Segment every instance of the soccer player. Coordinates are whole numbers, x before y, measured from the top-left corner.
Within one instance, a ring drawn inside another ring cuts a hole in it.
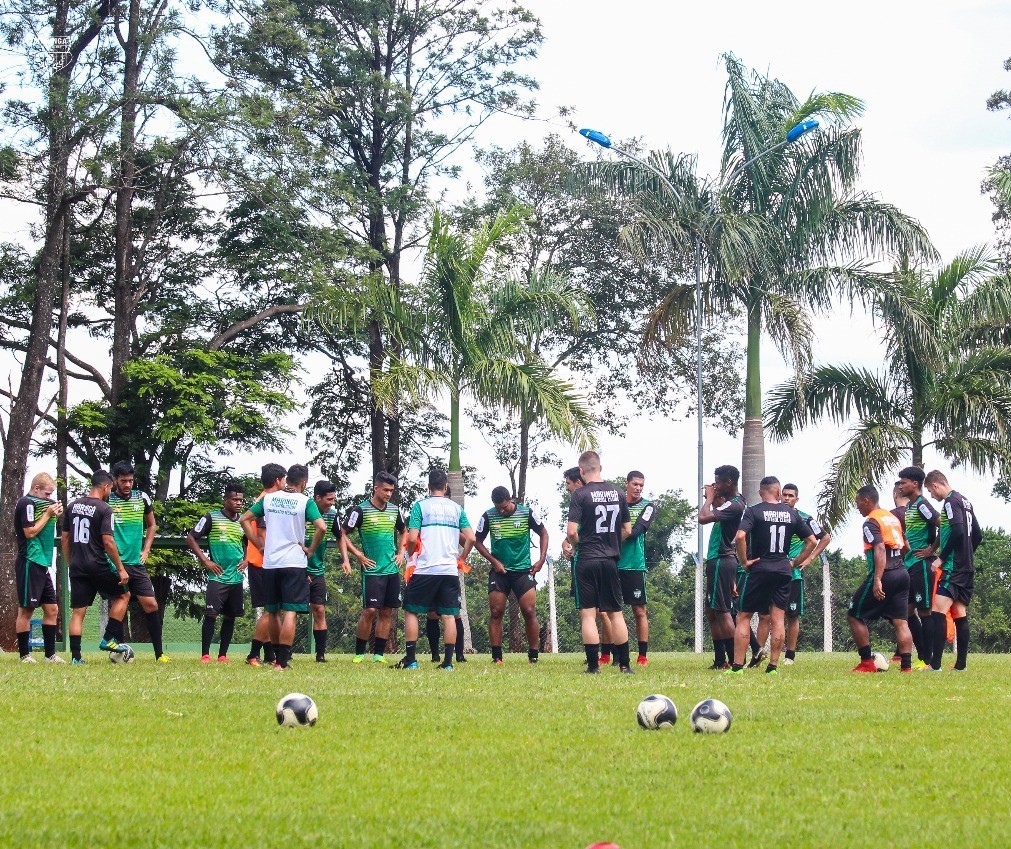
[[[447,497],[448,479],[444,470],[431,469],[428,478],[429,496],[414,502],[408,524],[407,551],[412,554],[422,544],[416,567],[406,589],[404,601],[405,617],[405,656],[396,664],[397,668],[417,669],[416,646],[419,630],[418,615],[425,615],[434,608],[442,620],[444,632],[444,660],[438,669],[453,671],[452,661],[456,647],[457,616],[460,610],[460,582],[457,563],[461,539],[474,545],[474,532],[462,508]]]
[[[325,574],[326,543],[324,540],[307,559],[307,573],[309,581],[309,606],[313,621],[312,625],[316,654],[316,662],[321,663],[327,662],[325,654],[328,633],[325,606],[328,601]],[[342,536],[340,525],[336,522],[338,514],[334,506],[336,498],[336,486],[330,481],[325,479],[315,482],[313,498],[325,525],[327,535],[332,533],[339,541]],[[314,523],[307,522],[304,542],[307,547],[311,545],[315,532]]]
[[[943,570],[933,600],[933,647],[931,668],[940,671],[947,630],[944,616],[950,610],[954,621],[957,650],[955,666],[951,667],[957,671],[965,671],[970,635],[967,608],[971,600],[974,586],[974,552],[982,541],[982,532],[970,501],[951,487],[946,478],[940,471],[934,470],[925,476],[926,487],[934,500],[942,502],[939,531],[940,550],[933,562],[933,568]]]
[[[55,482],[49,474],[39,473],[33,479],[29,492],[16,503],[14,527],[18,545],[15,567],[18,601],[16,632],[20,658],[23,663],[36,663],[30,652],[31,618],[36,608],[41,606],[43,611],[42,629],[45,660],[54,663],[66,662],[56,653],[55,642],[57,629],[58,603],[54,584],[49,570],[52,564],[57,522],[63,511],[62,504],[51,499],[55,489]]]
[[[860,661],[853,672],[876,672],[867,624],[883,617],[889,619],[895,629],[901,660],[901,672],[911,673],[912,639],[906,622],[908,601],[909,575],[905,567],[903,552],[907,546],[898,520],[891,512],[880,507],[878,490],[869,484],[857,490],[856,505],[858,510],[865,519],[863,527],[864,547],[869,573],[854,595],[849,608],[848,623],[859,653]]]
[[[618,564],[619,576],[624,604],[631,606],[635,622],[638,647],[637,665],[647,666],[649,629],[647,613],[648,600],[645,583],[647,567],[645,557],[645,536],[654,518],[656,509],[651,501],[643,498],[644,474],[634,469],[627,474],[625,495],[632,527],[629,537],[622,542],[621,553]]]
[[[905,555],[905,564],[910,577],[909,594],[908,624],[918,659],[915,668],[926,669],[930,664],[933,652],[934,624],[931,611],[933,590],[933,573],[932,562],[936,551],[937,529],[940,523],[940,515],[922,495],[925,474],[921,468],[913,466],[900,470],[897,485],[898,491],[896,499],[897,509],[902,509],[898,499],[906,500],[905,508],[902,513],[903,532],[910,548]]]
[[[131,596],[135,597],[143,610],[154,653],[159,662],[168,663],[170,659],[163,651],[162,638],[162,621],[152,581],[145,565],[150,553],[157,528],[151,500],[147,494],[134,488],[135,469],[129,462],[121,461],[114,464],[110,470],[115,484],[107,502],[114,513],[114,533],[117,549],[130,577],[128,588]]]
[[[266,580],[262,571],[263,559],[263,536],[265,525],[261,517],[256,522],[257,535],[255,539],[247,538],[246,550],[247,574],[249,584],[251,607],[263,609],[255,625],[250,652],[246,659],[248,665],[258,668],[262,665],[259,658],[261,647],[263,651],[263,664],[273,666],[275,657],[270,635],[270,614],[265,610],[266,598]],[[283,490],[286,483],[286,469],[277,463],[269,463],[262,466],[260,479],[263,489],[258,497],[258,501],[268,494]]]
[[[246,568],[244,549],[244,534],[238,519],[242,511],[244,491],[240,484],[232,482],[225,486],[221,509],[204,514],[186,538],[187,545],[209,573],[202,633],[201,663],[211,663],[210,650],[218,615],[222,616],[217,659],[219,663],[228,662],[227,652],[234,633],[235,618],[243,616],[243,573]],[[206,543],[208,551],[205,555],[200,542]]]
[[[394,613],[401,605],[401,571],[406,559],[407,530],[399,507],[391,502],[398,480],[387,471],[381,471],[374,477],[372,497],[353,507],[344,520],[341,545],[344,574],[352,574],[347,551],[353,552],[361,567],[362,611],[357,627],[354,663],[364,662],[369,638],[375,624],[375,635],[372,662],[386,663],[385,654]],[[357,531],[362,549],[354,546],[349,536]],[[434,644],[438,646],[438,619]]]
[[[778,660],[785,638],[784,618],[789,598],[792,569],[809,557],[817,542],[809,526],[792,507],[781,502],[780,481],[774,475],[761,479],[759,491],[762,501],[745,509],[735,538],[738,560],[746,571],[740,593],[733,666],[724,674],[738,674],[742,672],[750,635],[750,620],[754,613],[770,613],[771,651],[765,673],[778,674]],[[805,540],[800,555],[792,561],[789,556],[790,540],[794,534]],[[748,559],[749,534],[754,559]]]
[[[713,524],[705,566],[706,580],[706,613],[714,646],[714,662],[711,669],[716,670],[730,668],[728,660],[733,658],[736,626],[733,617],[735,578],[737,564],[735,539],[740,521],[746,507],[744,499],[738,492],[739,470],[731,465],[721,465],[715,469],[714,482],[703,487],[704,501],[698,515],[698,524]]]
[[[488,582],[490,614],[489,633],[493,664],[503,664],[503,619],[510,591],[514,594],[524,620],[528,645],[528,662],[538,663],[540,628],[535,611],[536,591],[535,576],[543,566],[547,555],[549,540],[548,533],[534,509],[515,501],[505,486],[494,487],[491,495],[493,507],[485,511],[478,521],[474,546],[491,565]],[[531,563],[530,532],[537,534],[539,541],[539,557]],[[461,559],[466,560],[472,545],[466,543]],[[491,534],[491,551],[483,542]]]
[[[123,652],[123,622],[129,598],[128,584],[130,577],[119,555],[114,536],[114,514],[107,502],[113,487],[113,477],[103,469],[93,472],[88,495],[71,501],[66,509],[61,539],[63,556],[69,570],[71,616],[69,634],[73,665],[86,663],[81,654],[82,633],[85,616],[97,593],[109,603],[107,627],[98,648],[103,651]]]
[[[263,575],[264,607],[270,615],[270,637],[274,647],[275,669],[288,670],[294,638],[296,614],[308,614],[309,597],[308,560],[322,543],[326,533],[326,525],[314,500],[304,493],[308,478],[308,467],[296,463],[288,469],[284,490],[266,494],[244,513],[240,522],[247,536],[260,543],[255,520],[263,517],[265,524],[263,543]],[[305,546],[306,522],[314,525],[315,530],[311,543]]]
[[[628,632],[622,613],[623,599],[617,565],[623,540],[631,534],[631,524],[627,501],[622,492],[614,485],[603,481],[599,455],[594,451],[585,451],[579,458],[580,474],[585,483],[571,494],[567,526],[567,539],[572,549],[580,552],[575,568],[576,605],[580,612],[581,631],[587,663],[586,673],[599,674],[599,639],[596,618],[598,612],[609,620],[620,672],[633,674],[630,664]]]
[[[831,540],[831,534],[825,530],[816,518],[797,507],[799,491],[795,484],[789,483],[782,488],[782,499],[784,503],[794,508],[805,521],[817,540],[817,544],[813,552],[793,569],[786,615],[786,647],[784,665],[794,665],[800,627],[800,620],[805,611],[805,599],[803,571],[824,552]],[[803,542],[800,537],[794,536],[791,541],[789,556],[793,560],[797,559],[803,547]]]

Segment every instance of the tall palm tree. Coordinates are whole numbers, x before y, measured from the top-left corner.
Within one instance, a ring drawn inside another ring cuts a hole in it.
[[[870,308],[886,347],[884,366],[879,372],[851,365],[825,365],[808,369],[771,391],[765,420],[772,436],[782,441],[791,438],[796,431],[826,419],[841,425],[855,416],[856,420],[819,493],[819,507],[828,522],[842,521],[859,486],[878,481],[905,461],[923,467],[925,449],[931,448],[954,466],[964,465],[978,473],[1008,470],[1011,456],[1011,278],[999,271],[997,262],[981,247],[965,252],[938,270],[928,271],[903,265],[897,270],[892,290],[882,293]]]
[[[915,257],[933,255],[929,240],[917,222],[858,188],[861,132],[849,122],[864,111],[861,101],[842,93],[814,93],[802,102],[779,80],[746,71],[738,58],[727,54],[722,164],[717,181],[698,176],[695,157],[665,153],[650,153],[648,162],[667,176],[678,192],[675,196],[653,176],[624,163],[596,163],[589,168],[590,184],[605,188],[629,202],[633,216],[624,234],[628,246],[643,257],[692,257],[697,238],[703,247],[703,309],[705,321],[725,325],[737,318],[746,325],[746,400],[743,448],[744,494],[757,501],[758,482],[765,472],[760,359],[762,332],[769,332],[786,359],[802,370],[811,360],[811,312],[828,308],[837,294],[864,299],[874,296],[882,277],[869,271],[873,259],[901,251]],[[662,295],[648,319],[645,335],[650,344],[668,345],[688,338],[695,331],[695,284],[678,282]],[[814,117],[824,129],[777,149],[791,127]],[[777,148],[746,167],[746,163],[771,148]]]

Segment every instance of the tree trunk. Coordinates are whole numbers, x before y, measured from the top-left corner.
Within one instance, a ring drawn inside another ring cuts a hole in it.
[[[742,492],[748,504],[753,504],[759,501],[759,482],[765,475],[765,451],[762,418],[761,374],[760,369],[761,319],[759,303],[752,303],[748,309],[748,330],[746,360],[746,405],[743,442],[742,473]]]
[[[451,392],[450,399],[450,440],[449,473],[461,472],[462,468],[460,449],[460,398],[458,390],[454,388]],[[459,494],[461,507],[463,504],[463,494],[462,487],[463,479],[461,473],[460,478],[461,489]],[[454,501],[457,495],[456,487],[451,483]]]
[[[111,412],[109,433],[110,463],[131,458],[128,424],[122,419],[125,411],[121,408],[126,388],[125,367],[131,358],[131,332],[134,320],[132,225],[132,205],[136,175],[136,141],[137,91],[139,80],[139,48],[140,0],[129,0],[128,29],[124,52],[123,105],[121,111],[120,146],[120,171],[116,200],[114,308],[111,374]]]
[[[529,464],[530,429],[533,425],[525,413],[521,413],[520,420],[520,439],[515,498],[522,503],[526,503],[526,493],[527,475]],[[523,652],[526,644],[525,624],[521,616],[518,602],[511,593],[508,598],[508,618],[509,652]]]
[[[922,431],[918,430],[914,430],[914,439],[911,448],[911,457],[912,465],[920,468],[924,468],[923,453],[923,438]]]
[[[49,85],[46,128],[49,144],[46,189],[46,215],[44,243],[40,254],[30,332],[17,396],[11,407],[2,470],[0,474],[0,516],[9,517],[13,515],[15,504],[22,494],[30,445],[49,345],[66,210],[65,198],[69,156],[68,143],[69,116],[68,111],[69,72],[67,68],[55,69]],[[0,523],[0,648],[13,652],[16,647],[15,621],[17,610],[14,573],[14,559],[17,548],[13,525],[8,519]],[[69,0],[59,0],[54,11],[53,37],[66,37]]]
[[[461,595],[461,603],[460,616],[463,623],[464,635],[464,653],[474,653],[472,636],[467,608],[466,590],[464,578],[462,572],[459,576]],[[463,508],[465,500],[464,491],[464,480],[462,471],[451,469],[448,473],[448,477],[452,500]]]

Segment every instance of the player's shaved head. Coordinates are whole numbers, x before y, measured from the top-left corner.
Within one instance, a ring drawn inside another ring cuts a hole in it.
[[[778,478],[774,476],[768,476],[761,479],[759,487],[760,491],[767,492],[778,490],[780,486],[780,482]]]
[[[856,495],[857,499],[861,499],[869,502],[875,505],[879,504],[879,498],[880,498],[878,490],[873,485],[864,485],[858,489]]]
[[[590,450],[582,453],[578,460],[578,466],[583,476],[600,472],[601,468],[600,455],[595,451]]]

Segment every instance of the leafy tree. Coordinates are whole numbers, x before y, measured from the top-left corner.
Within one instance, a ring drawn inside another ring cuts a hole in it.
[[[855,416],[858,420],[833,464],[819,495],[819,511],[831,525],[844,519],[858,487],[869,482],[880,483],[885,475],[907,461],[923,467],[925,449],[931,448],[954,466],[965,466],[981,474],[1008,470],[1011,452],[1007,421],[1011,420],[1011,348],[1006,344],[1011,318],[1011,283],[983,248],[974,248],[937,270],[900,266],[892,285],[872,303],[872,316],[882,330],[886,348],[884,366],[880,372],[849,365],[823,365],[804,370],[770,393],[766,422],[775,439],[788,439],[798,430],[827,419],[841,425]]]

